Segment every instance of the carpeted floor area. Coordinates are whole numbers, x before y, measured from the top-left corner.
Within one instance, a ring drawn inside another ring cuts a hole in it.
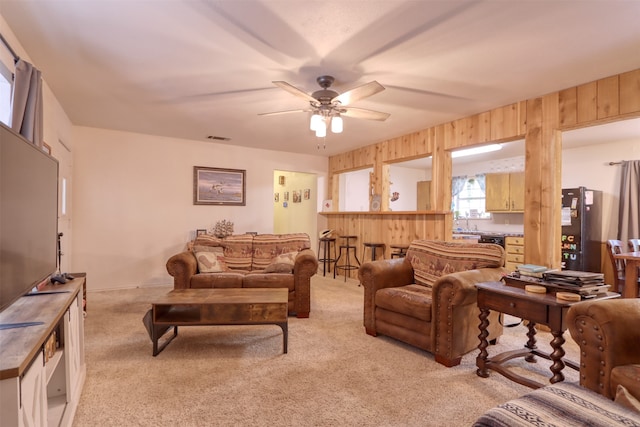
[[[479,378],[475,372],[476,351],[466,354],[460,366],[448,368],[435,363],[432,355],[389,338],[366,336],[362,323],[362,289],[355,280],[334,280],[318,275],[312,279],[312,309],[309,319],[289,318],[289,354],[282,354],[282,332],[278,326],[206,326],[181,328],[178,336],[158,357],[152,357],[152,345],[141,320],[154,297],[168,292],[171,287],[145,288],[89,293],[85,332],[87,375],[74,426],[355,426],[469,426],[487,409],[531,390],[494,373],[488,378]],[[507,328],[498,345],[489,347],[489,355],[523,346],[526,341],[526,327]],[[541,358],[535,365],[520,361],[511,362],[518,371],[543,381],[550,377],[549,363]],[[568,358],[578,361],[577,347],[566,332]],[[538,335],[539,348],[548,352],[551,335],[542,331]],[[568,381],[578,381],[578,373],[568,368],[564,371]]]

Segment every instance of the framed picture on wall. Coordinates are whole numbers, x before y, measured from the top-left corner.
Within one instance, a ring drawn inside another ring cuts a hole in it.
[[[196,232],[196,236],[205,235],[206,233],[206,229],[197,229]]]
[[[305,189],[304,192],[304,200],[309,200],[310,198],[310,189]]]
[[[193,185],[194,205],[234,205],[245,206],[246,202],[245,198],[246,188],[245,180],[246,170],[241,170],[194,166]]]
[[[275,193],[274,196],[274,202],[279,202],[280,198],[279,193]]]

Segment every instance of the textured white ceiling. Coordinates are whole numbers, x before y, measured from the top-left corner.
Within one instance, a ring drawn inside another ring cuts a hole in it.
[[[74,124],[204,141],[209,134],[230,138],[229,144],[301,153],[331,155],[487,110],[640,67],[640,1],[608,0],[591,1],[497,0],[480,1],[352,0],[330,1],[296,0],[185,1],[177,0],[0,0],[0,12],[55,94]],[[321,74],[335,75],[338,93],[376,79],[386,90],[352,105],[392,114],[385,123],[345,117],[345,130],[341,135],[327,134],[326,149],[317,149],[318,141],[308,129],[308,116],[304,113],[260,117],[258,113],[305,108],[307,102],[274,86],[271,81],[283,80],[309,93],[318,89],[315,79]]]

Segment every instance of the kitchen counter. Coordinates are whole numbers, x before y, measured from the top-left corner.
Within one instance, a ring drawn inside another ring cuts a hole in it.
[[[509,232],[491,231],[469,230],[462,229],[458,230],[453,228],[453,238],[466,238],[464,236],[473,236],[478,239],[481,236],[492,236],[515,237],[524,237],[524,232]]]

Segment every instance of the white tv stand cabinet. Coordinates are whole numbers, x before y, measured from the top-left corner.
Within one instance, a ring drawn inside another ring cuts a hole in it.
[[[63,285],[49,285],[36,295],[24,296],[0,313],[0,325],[34,322],[31,326],[0,330],[0,417],[2,425],[23,427],[38,426],[71,426],[79,401],[86,374],[84,355],[83,301],[85,278],[79,276]],[[55,331],[58,344],[51,358],[45,358],[45,344]]]

